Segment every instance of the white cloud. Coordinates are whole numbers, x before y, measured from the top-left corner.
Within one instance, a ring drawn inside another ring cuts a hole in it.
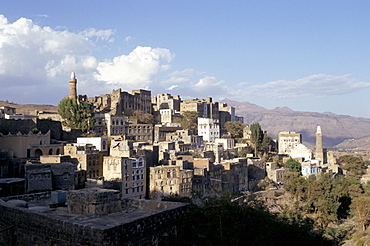
[[[244,88],[243,92],[252,97],[259,97],[264,96],[272,98],[282,98],[309,97],[321,97],[325,96],[345,94],[365,88],[370,87],[370,83],[366,82],[362,82],[350,77],[350,75],[345,75],[337,76],[322,74],[317,74],[298,79],[294,81],[280,80],[270,82],[260,85],[253,85]]]
[[[38,17],[42,17],[47,18],[50,16],[46,14],[39,14],[34,16]]]
[[[125,39],[126,42],[128,42],[134,39],[133,37],[129,36],[128,35]]]
[[[0,15],[0,76],[14,78],[12,83],[22,85],[41,83],[46,83],[46,81],[51,79],[59,74],[67,73],[78,70],[85,72],[93,67],[95,57],[91,56],[94,45],[86,36],[66,31],[56,31],[49,27],[41,27],[35,24],[29,19],[21,18],[13,23],[9,23],[3,15]],[[105,39],[109,36],[110,32],[104,32],[95,31],[95,35]],[[89,35],[93,36],[93,31],[90,30]]]
[[[224,85],[224,81],[218,81],[215,77],[209,76],[200,77],[201,73],[196,72],[192,69],[186,69],[182,71],[177,71],[171,74],[170,75],[170,79],[166,80],[160,83],[164,84],[173,83],[166,90],[174,94],[179,94],[183,98],[192,98],[199,97],[197,98],[210,97],[219,98],[227,95],[231,95],[231,89]]]
[[[113,60],[109,61],[100,62],[97,67],[97,73],[94,75],[97,80],[106,82],[107,84],[122,88],[125,90],[129,90],[137,88],[148,88],[153,82],[154,77],[160,72],[167,70],[169,68],[169,64],[174,56],[168,49],[137,46],[130,54],[116,57]]]
[[[27,91],[37,91],[37,85],[42,96],[46,98],[53,95],[52,101],[59,100],[65,96],[64,92],[61,92],[60,86],[65,87],[68,94],[68,83],[61,85],[60,82],[64,77],[67,82],[69,75],[72,71],[76,72],[77,76],[82,79],[80,85],[84,84],[84,79],[91,78],[96,69],[98,62],[93,54],[96,47],[92,39],[96,38],[97,41],[112,42],[113,30],[101,30],[91,29],[78,33],[69,32],[68,30],[56,30],[49,27],[42,27],[35,24],[32,20],[25,18],[21,18],[11,24],[4,15],[0,15],[0,85],[3,89],[0,92],[0,98],[5,99],[11,99],[8,95],[13,95],[12,90],[17,90],[17,102],[24,102],[28,96]],[[55,99],[54,91],[57,86],[61,98]],[[40,98],[34,96],[35,101]],[[19,90],[20,86],[24,89]]]
[[[91,28],[86,30],[85,30],[80,33],[82,35],[89,38],[96,38],[96,41],[102,40],[110,43],[114,41],[113,35],[116,33],[114,31],[110,29],[106,30],[96,30],[95,28]]]

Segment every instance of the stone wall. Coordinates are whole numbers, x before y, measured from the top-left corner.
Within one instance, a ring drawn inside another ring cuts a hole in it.
[[[142,217],[127,223],[125,223],[103,230],[97,225],[83,225],[76,222],[67,221],[57,217],[53,218],[44,214],[30,211],[26,208],[22,207],[17,207],[6,203],[0,199],[0,245],[59,245],[57,246],[82,245],[98,246],[105,245],[173,245],[176,241],[176,237],[179,226],[185,218],[189,207],[186,205],[178,206],[156,213],[151,213],[146,217]]]

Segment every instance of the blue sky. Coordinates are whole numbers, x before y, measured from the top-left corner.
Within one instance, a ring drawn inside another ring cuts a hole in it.
[[[70,72],[75,71],[78,81],[78,94],[86,94],[90,97],[110,93],[114,89],[122,88],[125,92],[140,88],[152,90],[152,95],[160,93],[179,95],[184,99],[210,96],[217,100],[224,98],[240,101],[247,101],[270,109],[285,106],[297,111],[327,112],[370,118],[370,30],[370,1],[299,1],[265,0],[223,1],[153,1],[49,1],[2,1],[0,15],[0,99],[20,103],[43,103],[56,105],[68,92]]]

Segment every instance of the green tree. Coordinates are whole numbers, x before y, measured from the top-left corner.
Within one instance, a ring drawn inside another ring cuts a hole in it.
[[[181,123],[182,128],[191,130],[193,133],[197,134],[197,130],[198,126],[197,122],[198,118],[198,113],[195,111],[185,111],[181,113],[181,116],[177,117],[174,118],[174,122],[179,123]]]
[[[154,124],[154,117],[153,115],[149,113],[145,113],[144,111],[140,110],[135,110],[132,114],[132,116],[136,118],[138,122],[138,123],[145,124]]]
[[[348,175],[358,177],[364,174],[365,172],[365,162],[363,161],[358,157],[357,157],[350,155],[344,155],[339,158],[339,163],[342,164],[342,168],[348,172]]]
[[[258,152],[261,148],[264,137],[264,132],[263,132],[259,123],[254,123],[250,125],[251,137],[251,143],[252,143],[255,150],[256,157]]]
[[[301,166],[300,162],[296,161],[291,158],[287,160],[284,165],[285,168],[290,168],[288,169],[292,172],[296,172],[300,173],[301,171]]]
[[[61,100],[58,106],[58,114],[62,117],[63,121],[63,125],[73,128],[77,128],[83,130],[81,131],[86,132],[94,126],[95,122],[94,113],[94,109],[92,104],[84,101],[78,101],[72,98],[66,98]]]
[[[243,131],[246,125],[238,121],[234,122],[233,122],[227,121],[224,126],[228,132],[233,136],[231,137],[238,138],[242,138],[243,136]]]
[[[351,205],[351,211],[353,215],[357,216],[358,219],[362,226],[363,231],[365,231],[367,227],[370,223],[370,198],[369,194],[364,194],[362,195],[353,199]]]

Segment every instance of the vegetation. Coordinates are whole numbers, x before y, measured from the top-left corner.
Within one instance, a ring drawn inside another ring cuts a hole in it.
[[[246,157],[249,153],[250,152],[246,149],[240,149],[242,150],[238,150],[234,152],[235,157],[238,158]]]
[[[325,239],[320,232],[312,233],[313,226],[311,220],[289,220],[282,216],[277,216],[270,213],[263,208],[252,202],[242,201],[236,202],[232,202],[232,197],[228,195],[219,197],[212,197],[198,206],[194,204],[191,208],[187,222],[182,224],[178,234],[179,236],[177,244],[182,245],[333,245],[333,241]]]
[[[356,176],[349,175],[348,177],[342,175],[334,177],[327,173],[324,173],[317,177],[312,175],[307,178],[303,178],[299,173],[289,172],[284,175],[287,181],[284,185],[285,190],[289,192],[293,197],[294,201],[294,207],[290,206],[295,212],[290,215],[294,217],[301,213],[302,218],[311,218],[314,223],[314,227],[323,232],[325,236],[333,240],[338,244],[347,238],[351,237],[355,241],[360,242],[368,237],[368,227],[370,224],[370,186],[361,184]],[[356,162],[361,169],[359,159],[347,156],[343,160],[353,160],[352,164],[349,161],[347,164],[351,165]],[[354,220],[357,224],[350,223],[346,224],[343,219],[347,219]]]
[[[268,136],[266,132],[262,131],[261,127],[259,123],[254,123],[250,125],[251,137],[251,142],[254,148],[255,152],[255,156],[258,156],[258,153],[261,151],[267,152],[268,148],[269,148],[270,140],[271,140],[269,136]]]
[[[138,122],[138,123],[145,124],[154,124],[155,122],[154,117],[153,115],[149,113],[145,113],[144,111],[140,110],[136,110],[132,113],[132,117],[136,118]]]
[[[350,155],[344,155],[339,158],[339,163],[343,164],[342,165],[342,168],[347,171],[349,176],[352,176],[357,177],[364,174],[365,166],[365,162],[363,161],[358,157],[357,157]]]
[[[82,130],[82,132],[86,132],[90,130],[95,124],[94,111],[93,105],[87,102],[83,101],[78,101],[72,98],[66,98],[61,100],[58,106],[58,114],[62,117],[63,121],[63,125],[73,128],[77,128]]]
[[[243,136],[243,132],[246,125],[238,121],[234,122],[233,122],[227,121],[224,126],[228,132],[232,135],[233,138],[242,138]]]
[[[300,173],[301,171],[301,166],[300,162],[297,161],[291,158],[287,160],[284,165],[285,168],[290,168],[288,169],[292,172],[296,172]]]
[[[174,122],[179,123],[181,123],[182,128],[191,130],[193,133],[197,134],[198,128],[197,121],[198,117],[198,113],[194,111],[183,111],[180,117],[176,117],[174,118]]]

